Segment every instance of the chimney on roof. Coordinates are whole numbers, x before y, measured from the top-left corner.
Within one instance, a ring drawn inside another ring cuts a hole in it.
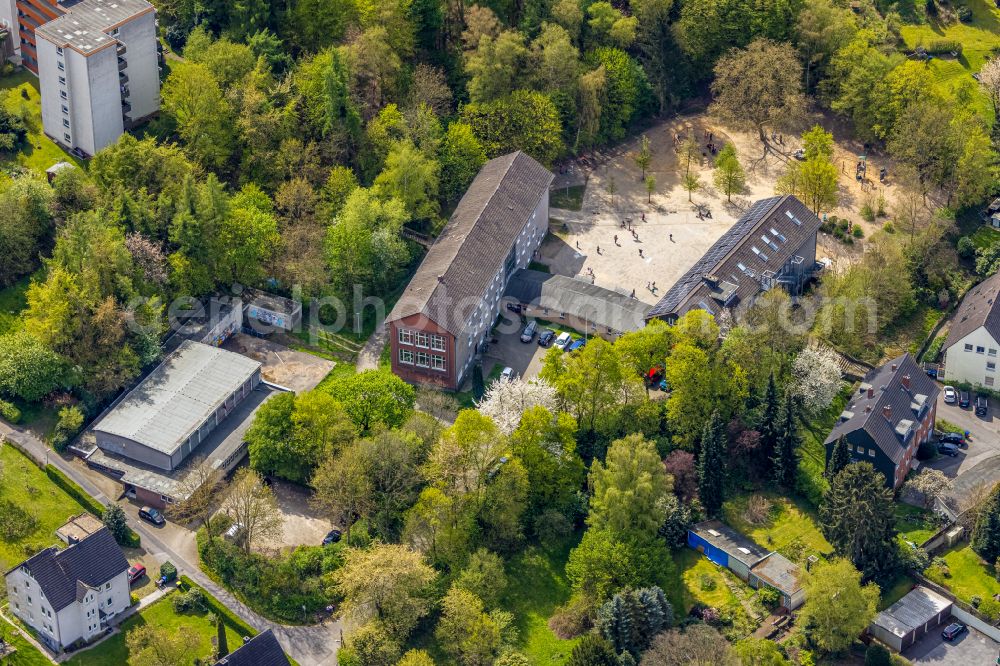
[[[911,385],[911,377],[908,373],[901,378],[902,386],[909,392]]]
[[[438,282],[442,284],[444,283],[444,276],[442,275],[438,275],[437,278]]]
[[[869,386],[867,392],[867,397],[870,399],[874,398],[874,388],[873,386]]]
[[[887,404],[883,406],[883,415],[886,419],[886,420],[891,422],[892,416],[892,410],[891,406]]]
[[[871,404],[867,404],[865,408],[865,412],[869,414],[872,410],[872,408]]]
[[[894,373],[896,371],[898,367],[896,363],[894,363],[891,365],[891,369]]]

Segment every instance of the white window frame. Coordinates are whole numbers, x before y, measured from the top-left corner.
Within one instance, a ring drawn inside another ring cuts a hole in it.
[[[411,350],[407,349],[399,349],[399,363],[407,365],[414,365],[414,354]]]
[[[964,351],[968,352],[972,352],[973,350],[973,345],[967,342],[964,346]]]
[[[408,329],[400,328],[398,331],[398,339],[399,343],[404,344],[412,345],[414,338],[414,331]]]
[[[445,337],[437,334],[433,334],[430,339],[431,345],[431,349],[437,351],[446,351],[446,342]]]
[[[976,345],[976,352],[977,354],[981,354],[985,353],[985,347]]]
[[[447,371],[446,362],[446,357],[439,355],[432,355],[431,358],[432,365],[432,369],[438,371],[443,372]]]
[[[416,366],[423,368],[430,368],[430,355],[425,352],[419,351],[416,354]]]
[[[429,348],[429,334],[425,332],[421,331],[417,331],[415,337],[415,346],[422,348]]]

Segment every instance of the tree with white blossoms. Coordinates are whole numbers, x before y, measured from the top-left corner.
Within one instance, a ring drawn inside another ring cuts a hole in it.
[[[925,508],[931,508],[935,498],[939,497],[952,489],[953,485],[951,480],[940,470],[925,468],[917,475],[906,482],[905,487],[910,490],[917,492],[923,495]]]
[[[830,405],[842,386],[841,372],[836,353],[828,349],[817,349],[807,348],[800,352],[793,363],[792,372],[793,377],[792,386],[793,395],[801,399],[804,406],[811,411],[820,410]]]
[[[511,435],[519,426],[522,414],[533,407],[543,407],[548,410],[554,412],[557,406],[557,392],[547,381],[536,378],[529,379],[519,378],[492,382],[478,405],[479,412],[492,419],[504,434]]]
[[[981,69],[979,73],[979,82],[981,87],[986,93],[990,99],[993,105],[994,111],[1000,110],[1000,58],[994,58],[986,62]]]

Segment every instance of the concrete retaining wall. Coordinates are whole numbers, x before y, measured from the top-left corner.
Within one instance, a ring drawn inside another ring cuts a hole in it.
[[[952,614],[956,619],[970,627],[974,628],[986,635],[995,641],[1000,642],[1000,628],[989,624],[977,616],[970,613],[960,607],[957,604],[952,606]]]

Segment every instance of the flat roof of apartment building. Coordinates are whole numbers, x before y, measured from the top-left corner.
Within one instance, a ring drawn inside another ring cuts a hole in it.
[[[143,14],[154,11],[153,6],[145,0],[83,0],[74,4],[62,3],[67,13],[60,17],[46,23],[36,29],[36,34],[61,47],[68,47],[87,55],[117,42],[109,33],[115,28]]]

